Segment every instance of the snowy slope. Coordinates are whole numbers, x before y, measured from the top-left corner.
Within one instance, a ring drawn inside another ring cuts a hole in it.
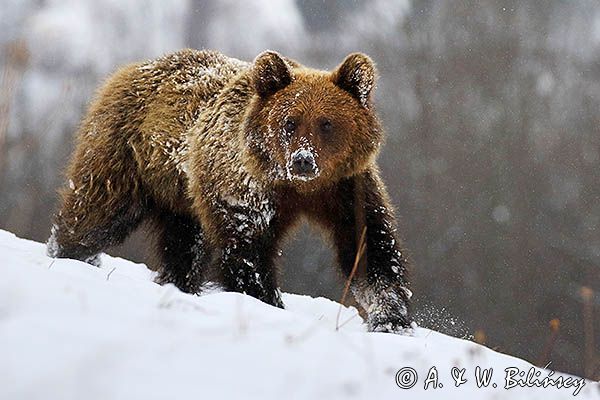
[[[287,310],[276,309],[247,296],[230,293],[213,293],[200,297],[183,294],[173,287],[162,287],[151,282],[152,274],[145,266],[106,256],[100,269],[77,261],[47,258],[42,244],[20,239],[7,232],[0,231],[0,399],[163,399],[168,398],[301,399],[396,399],[400,398],[555,399],[573,398],[575,387],[558,389],[504,388],[505,367],[516,367],[525,372],[532,366],[527,362],[495,352],[479,345],[417,327],[412,337],[366,332],[354,309],[344,308],[341,321],[351,320],[338,331],[334,328],[339,305],[327,299],[287,294],[284,298]],[[413,367],[418,375],[417,385],[410,389],[401,389],[396,385],[395,374],[403,367]],[[477,388],[474,377],[475,366],[494,369],[492,380],[498,387]],[[424,390],[424,378],[434,365],[443,388]],[[600,399],[599,383],[588,382],[576,398]],[[466,383],[456,388],[450,372],[453,365],[465,369]],[[541,370],[541,378],[548,376],[549,371]]]

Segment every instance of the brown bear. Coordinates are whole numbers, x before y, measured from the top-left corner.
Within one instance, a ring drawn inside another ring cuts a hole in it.
[[[97,95],[81,125],[74,153],[67,171],[67,183],[61,191],[62,202],[48,242],[48,254],[53,257],[74,258],[98,265],[98,253],[124,240],[142,221],[151,220],[158,236],[161,261],[157,282],[174,284],[184,292],[199,293],[209,271],[218,271],[218,280],[225,290],[246,293],[274,306],[283,307],[274,264],[283,236],[303,216],[329,231],[343,273],[348,277],[357,268],[351,287],[359,304],[366,310],[369,330],[395,332],[409,326],[407,260],[398,241],[393,213],[375,161],[384,134],[373,108],[371,97],[377,74],[373,61],[365,54],[350,54],[333,72],[311,69],[271,51],[262,52],[251,64],[211,51],[183,50],[152,61],[125,66],[108,79]],[[366,250],[357,258],[357,248],[363,243]]]

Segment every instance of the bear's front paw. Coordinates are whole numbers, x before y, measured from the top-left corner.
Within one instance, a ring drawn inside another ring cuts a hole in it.
[[[256,297],[260,300],[270,305],[278,308],[285,309],[285,306],[283,302],[281,297],[281,293],[279,289],[277,289],[270,294],[263,293],[262,295],[258,296],[253,296]]]
[[[270,303],[271,305],[278,308],[285,309],[285,306],[282,300],[280,298],[275,300],[271,303]]]
[[[378,332],[398,334],[403,334],[410,333],[412,329],[410,321],[404,317],[398,317],[396,318],[387,318],[383,319],[379,318],[368,319],[367,322],[368,332]]]

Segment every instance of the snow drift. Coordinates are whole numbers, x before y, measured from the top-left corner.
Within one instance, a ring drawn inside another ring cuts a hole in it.
[[[477,344],[417,327],[411,337],[367,332],[355,309],[343,307],[341,316],[342,327],[336,331],[336,318],[340,305],[327,299],[285,294],[286,310],[274,308],[245,295],[230,293],[212,293],[201,296],[187,295],[170,286],[160,286],[152,282],[153,273],[144,266],[104,255],[102,269],[72,260],[47,258],[42,244],[20,239],[5,231],[0,232],[0,399],[139,399],[188,398],[277,399],[281,398],[326,399],[351,398],[363,399],[432,398],[523,399],[542,398],[546,400],[571,398],[600,399],[600,384],[533,367],[525,361],[495,352]],[[521,387],[544,379],[570,387]],[[491,368],[492,372],[489,383],[477,382],[475,375],[484,376]]]

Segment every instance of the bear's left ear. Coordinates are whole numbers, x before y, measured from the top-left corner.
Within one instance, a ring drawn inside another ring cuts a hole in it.
[[[253,74],[253,83],[258,94],[263,98],[265,98],[290,84],[292,80],[292,75],[290,67],[278,53],[273,51],[265,51],[257,56],[254,61]]]
[[[371,58],[364,54],[360,53],[354,53],[347,56],[341,64],[336,69],[333,73],[332,77],[334,84],[350,93],[354,97],[365,107],[368,107],[370,103],[370,96],[376,82],[377,74],[375,65]]]

